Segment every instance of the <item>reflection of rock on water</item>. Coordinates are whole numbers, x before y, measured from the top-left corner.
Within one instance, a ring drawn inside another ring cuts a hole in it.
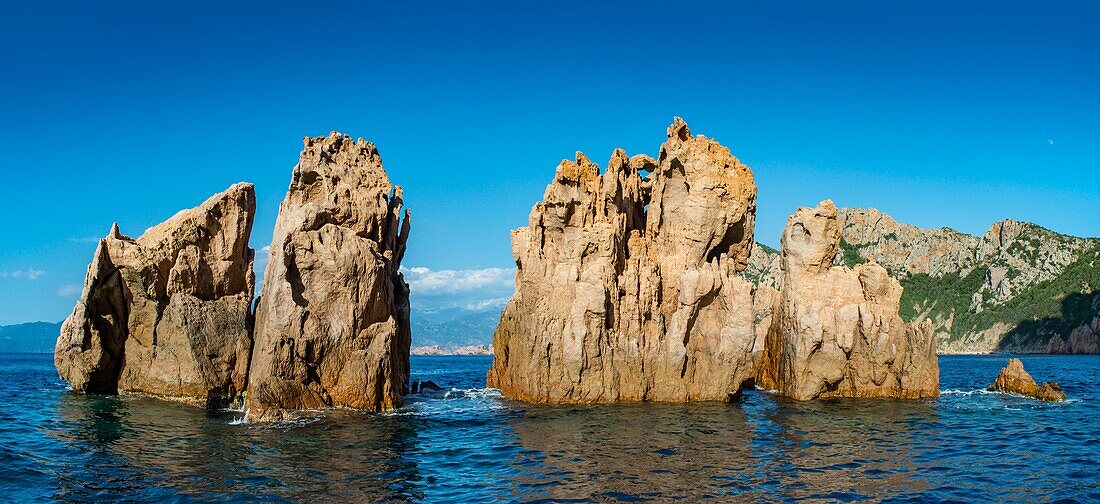
[[[58,405],[59,425],[49,434],[79,449],[57,477],[59,495],[86,495],[88,488],[110,488],[112,497],[122,495],[139,500],[155,500],[167,496],[185,496],[217,499],[229,492],[240,492],[243,487],[258,489],[252,496],[258,500],[284,499],[304,501],[321,497],[325,500],[369,502],[400,498],[409,494],[418,478],[416,465],[401,461],[402,455],[415,449],[416,431],[398,419],[348,412],[327,412],[323,421],[303,426],[255,426],[230,425],[230,420],[241,413],[221,413],[210,419],[202,410],[148,398],[83,396],[63,393]]]
[[[606,498],[622,494],[634,496],[658,495],[663,499],[692,499],[725,494],[732,491],[755,497],[764,496],[737,480],[752,471],[752,434],[747,415],[737,406],[718,403],[662,404],[638,403],[580,407],[533,408],[522,418],[511,423],[523,449],[539,453],[521,456],[518,464],[526,473],[516,478],[518,491],[549,499]]]
[[[767,486],[777,486],[785,497],[843,499],[844,495],[854,494],[874,497],[878,499],[918,492],[929,489],[929,482],[914,476],[914,466],[921,463],[922,454],[912,449],[919,447],[933,451],[937,450],[935,439],[919,439],[936,437],[935,429],[928,429],[927,424],[936,422],[940,419],[933,402],[877,399],[838,399],[813,402],[798,402],[780,398],[764,412],[763,424],[770,426],[769,435],[753,445],[760,447],[753,455],[763,459],[763,466],[778,465],[786,470],[771,469],[766,472],[777,478]]]
[[[935,445],[916,437],[930,435],[920,425],[938,420],[932,404],[923,402],[853,399],[800,403],[753,392],[743,406],[717,403],[667,404],[621,404],[587,407],[553,408],[531,407],[523,418],[511,424],[524,451],[513,464],[523,471],[514,481],[516,490],[528,497],[551,499],[589,499],[658,496],[662,499],[691,501],[709,497],[752,501],[793,498],[842,499],[845,495],[882,498],[925,490],[929,484],[908,472],[920,455],[908,447]]]

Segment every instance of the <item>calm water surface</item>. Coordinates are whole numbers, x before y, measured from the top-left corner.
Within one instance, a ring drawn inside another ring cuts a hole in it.
[[[413,357],[413,379],[432,379],[449,390],[445,397],[412,399],[404,409],[383,416],[340,411],[295,424],[262,427],[241,424],[239,411],[208,415],[198,409],[141,398],[87,397],[72,394],[56,376],[50,355],[6,354],[0,362],[0,500],[13,501],[417,501],[440,502],[515,501],[574,502],[599,501],[786,501],[805,498],[833,501],[1100,501],[1100,356],[1023,356],[1026,367],[1038,380],[1058,379],[1073,400],[1056,406],[980,391],[995,377],[1007,356],[941,357],[941,399],[927,402],[840,400],[795,403],[761,392],[749,393],[745,404],[642,404],[581,407],[537,407],[510,402],[483,388],[490,357]]]

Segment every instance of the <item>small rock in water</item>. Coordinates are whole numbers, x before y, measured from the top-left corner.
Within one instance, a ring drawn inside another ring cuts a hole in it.
[[[1057,382],[1046,382],[1041,385],[1036,384],[1033,378],[1027,373],[1019,359],[1013,358],[1008,363],[1001,371],[989,390],[994,391],[1013,393],[1043,401],[1054,402],[1060,402],[1066,400],[1066,395]]]
[[[419,392],[430,391],[443,391],[444,389],[434,382],[430,380],[426,380],[420,384]]]

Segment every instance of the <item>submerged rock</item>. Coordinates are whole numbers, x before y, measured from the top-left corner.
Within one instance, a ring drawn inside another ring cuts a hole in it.
[[[255,343],[246,407],[251,421],[279,420],[292,410],[337,407],[382,410],[399,407],[408,380],[410,343],[408,288],[399,270],[410,227],[408,210],[402,220],[402,189],[391,185],[374,144],[333,132],[328,137],[306,138],[288,190],[278,215],[256,316]]]
[[[781,288],[767,335],[765,355],[761,361],[758,376],[761,385],[776,389],[783,395],[799,400],[807,400],[820,397],[874,397],[921,398],[938,396],[938,368],[934,338],[927,324],[912,325],[904,322],[898,314],[902,289],[898,281],[890,277],[885,269],[872,261],[852,268],[834,265],[840,238],[836,207],[827,199],[814,208],[799,208],[789,219],[782,236]]]
[[[1043,401],[1054,402],[1064,401],[1067,397],[1058,382],[1046,382],[1039,386],[1025,370],[1021,361],[1013,357],[1000,372],[993,384],[989,387],[990,391],[1013,393]]]
[[[247,247],[256,207],[253,185],[240,183],[210,198],[198,207],[181,212],[135,239],[122,235],[116,224],[99,244],[87,273],[82,294],[72,314],[64,321],[55,350],[55,365],[61,377],[71,384],[74,391],[85,393],[139,393],[214,408],[238,401],[246,384],[251,346],[251,303],[254,295],[253,250]]]
[[[517,266],[516,291],[505,310],[494,336],[494,362],[487,378],[489,386],[499,388],[506,397],[540,403],[587,403],[621,401],[730,400],[753,375],[754,314],[752,285],[738,275],[748,264],[753,244],[756,192],[752,171],[716,141],[694,135],[678,117],[669,128],[658,159],[615,151],[604,172],[582,154],[560,164],[541,201],[532,209],[528,226],[512,231],[512,249]]]

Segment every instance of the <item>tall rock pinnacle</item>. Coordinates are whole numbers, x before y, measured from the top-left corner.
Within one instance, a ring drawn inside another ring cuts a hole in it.
[[[307,138],[277,219],[261,296],[256,313],[255,340],[246,407],[251,421],[283,419],[291,410],[342,407],[377,410],[399,407],[408,380],[410,343],[408,288],[399,270],[409,231],[409,212],[402,212],[402,189],[391,185],[374,144],[333,132],[327,137]]]

